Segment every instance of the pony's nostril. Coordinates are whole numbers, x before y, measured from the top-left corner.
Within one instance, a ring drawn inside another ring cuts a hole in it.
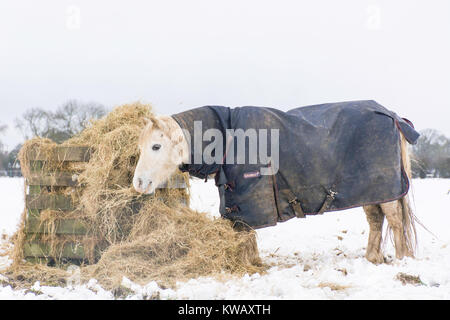
[[[144,178],[138,178],[136,177],[134,184],[135,189],[136,191],[144,193],[145,192],[149,189],[152,184],[152,181],[147,180]]]

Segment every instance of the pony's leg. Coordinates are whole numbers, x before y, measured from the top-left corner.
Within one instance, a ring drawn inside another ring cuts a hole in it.
[[[381,204],[380,205],[382,211],[386,217],[390,228],[392,229],[394,237],[394,242],[396,253],[396,258],[401,259],[408,254],[406,239],[404,233],[402,205],[399,200],[394,201]]]
[[[363,208],[366,214],[366,217],[369,224],[370,229],[367,249],[366,252],[366,259],[371,262],[375,264],[380,264],[384,262],[384,258],[381,250],[382,232],[382,228],[384,220],[384,215],[381,209],[378,205],[371,205],[365,206]]]

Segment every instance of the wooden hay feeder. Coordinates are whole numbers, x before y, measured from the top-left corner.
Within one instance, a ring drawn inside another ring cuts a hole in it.
[[[77,219],[76,214],[70,216],[74,218],[56,220],[51,223],[41,220],[41,213],[48,210],[66,213],[75,213],[76,207],[72,195],[77,193],[83,186],[79,186],[77,174],[70,172],[64,171],[65,165],[86,162],[90,160],[91,151],[89,147],[79,146],[56,146],[49,155],[31,149],[27,155],[31,171],[29,177],[26,178],[26,197],[25,242],[23,248],[24,257],[27,261],[35,263],[53,264],[70,263],[78,264],[85,263],[94,263],[100,256],[101,251],[108,247],[105,241],[88,234],[88,228],[82,219]],[[169,184],[161,188],[186,188],[186,183],[177,178]],[[49,172],[46,168],[46,163],[57,163],[60,168]]]

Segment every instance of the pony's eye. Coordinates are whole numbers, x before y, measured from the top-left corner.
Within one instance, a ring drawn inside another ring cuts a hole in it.
[[[161,145],[160,144],[156,144],[152,146],[152,150],[156,151],[160,149],[161,147]]]

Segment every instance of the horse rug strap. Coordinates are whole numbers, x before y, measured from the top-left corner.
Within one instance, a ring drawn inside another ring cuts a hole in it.
[[[284,193],[286,194],[288,198],[288,202],[295,214],[297,218],[305,218],[306,216],[303,211],[301,204],[296,195],[292,192],[290,187],[286,187],[288,188],[283,189]],[[287,180],[283,176],[282,172],[278,172],[278,175],[282,178],[283,182],[283,183],[288,184]],[[278,187],[274,186],[275,188],[275,192],[279,193],[278,192]],[[275,178],[274,183],[276,186],[277,182],[276,179]]]
[[[297,218],[304,218],[306,217],[304,213],[300,203],[297,197],[293,197],[290,201],[289,199],[289,204],[291,205],[294,212]]]
[[[220,201],[219,212],[222,216],[226,216],[227,212],[225,204],[225,186],[227,182],[227,179],[224,172],[223,168],[221,167],[219,171],[216,175],[216,185],[218,186],[219,194]]]
[[[217,163],[209,164],[204,160],[200,163],[194,163],[194,143],[191,143],[191,162],[179,168],[203,179],[211,174],[216,174],[216,184],[219,188],[221,200],[221,213],[228,219],[242,221],[254,228],[270,226],[293,218],[396,200],[406,195],[409,189],[409,181],[402,164],[400,131],[410,144],[416,143],[419,135],[409,123],[373,100],[332,103],[296,108],[286,112],[277,109],[262,107],[247,107],[231,108],[220,106],[206,106],[172,115],[181,127],[194,138],[194,122],[201,121],[203,133],[209,129],[218,129],[225,138],[229,130],[255,130],[260,133],[264,130],[267,134],[267,149],[265,154],[273,159],[274,152],[278,152],[278,171],[271,176],[260,174],[262,168],[268,168],[258,155],[257,163],[248,163],[250,158],[250,137],[245,139],[245,165],[238,161],[238,137],[233,137],[233,142],[225,164]],[[279,144],[271,144],[273,130],[278,130]],[[211,140],[202,140],[203,151],[211,144]],[[228,143],[224,141],[221,157],[225,155]]]
[[[330,206],[336,197],[337,193],[334,189],[334,186],[333,188],[327,191],[327,195],[325,200],[322,206],[317,214],[323,214]]]

